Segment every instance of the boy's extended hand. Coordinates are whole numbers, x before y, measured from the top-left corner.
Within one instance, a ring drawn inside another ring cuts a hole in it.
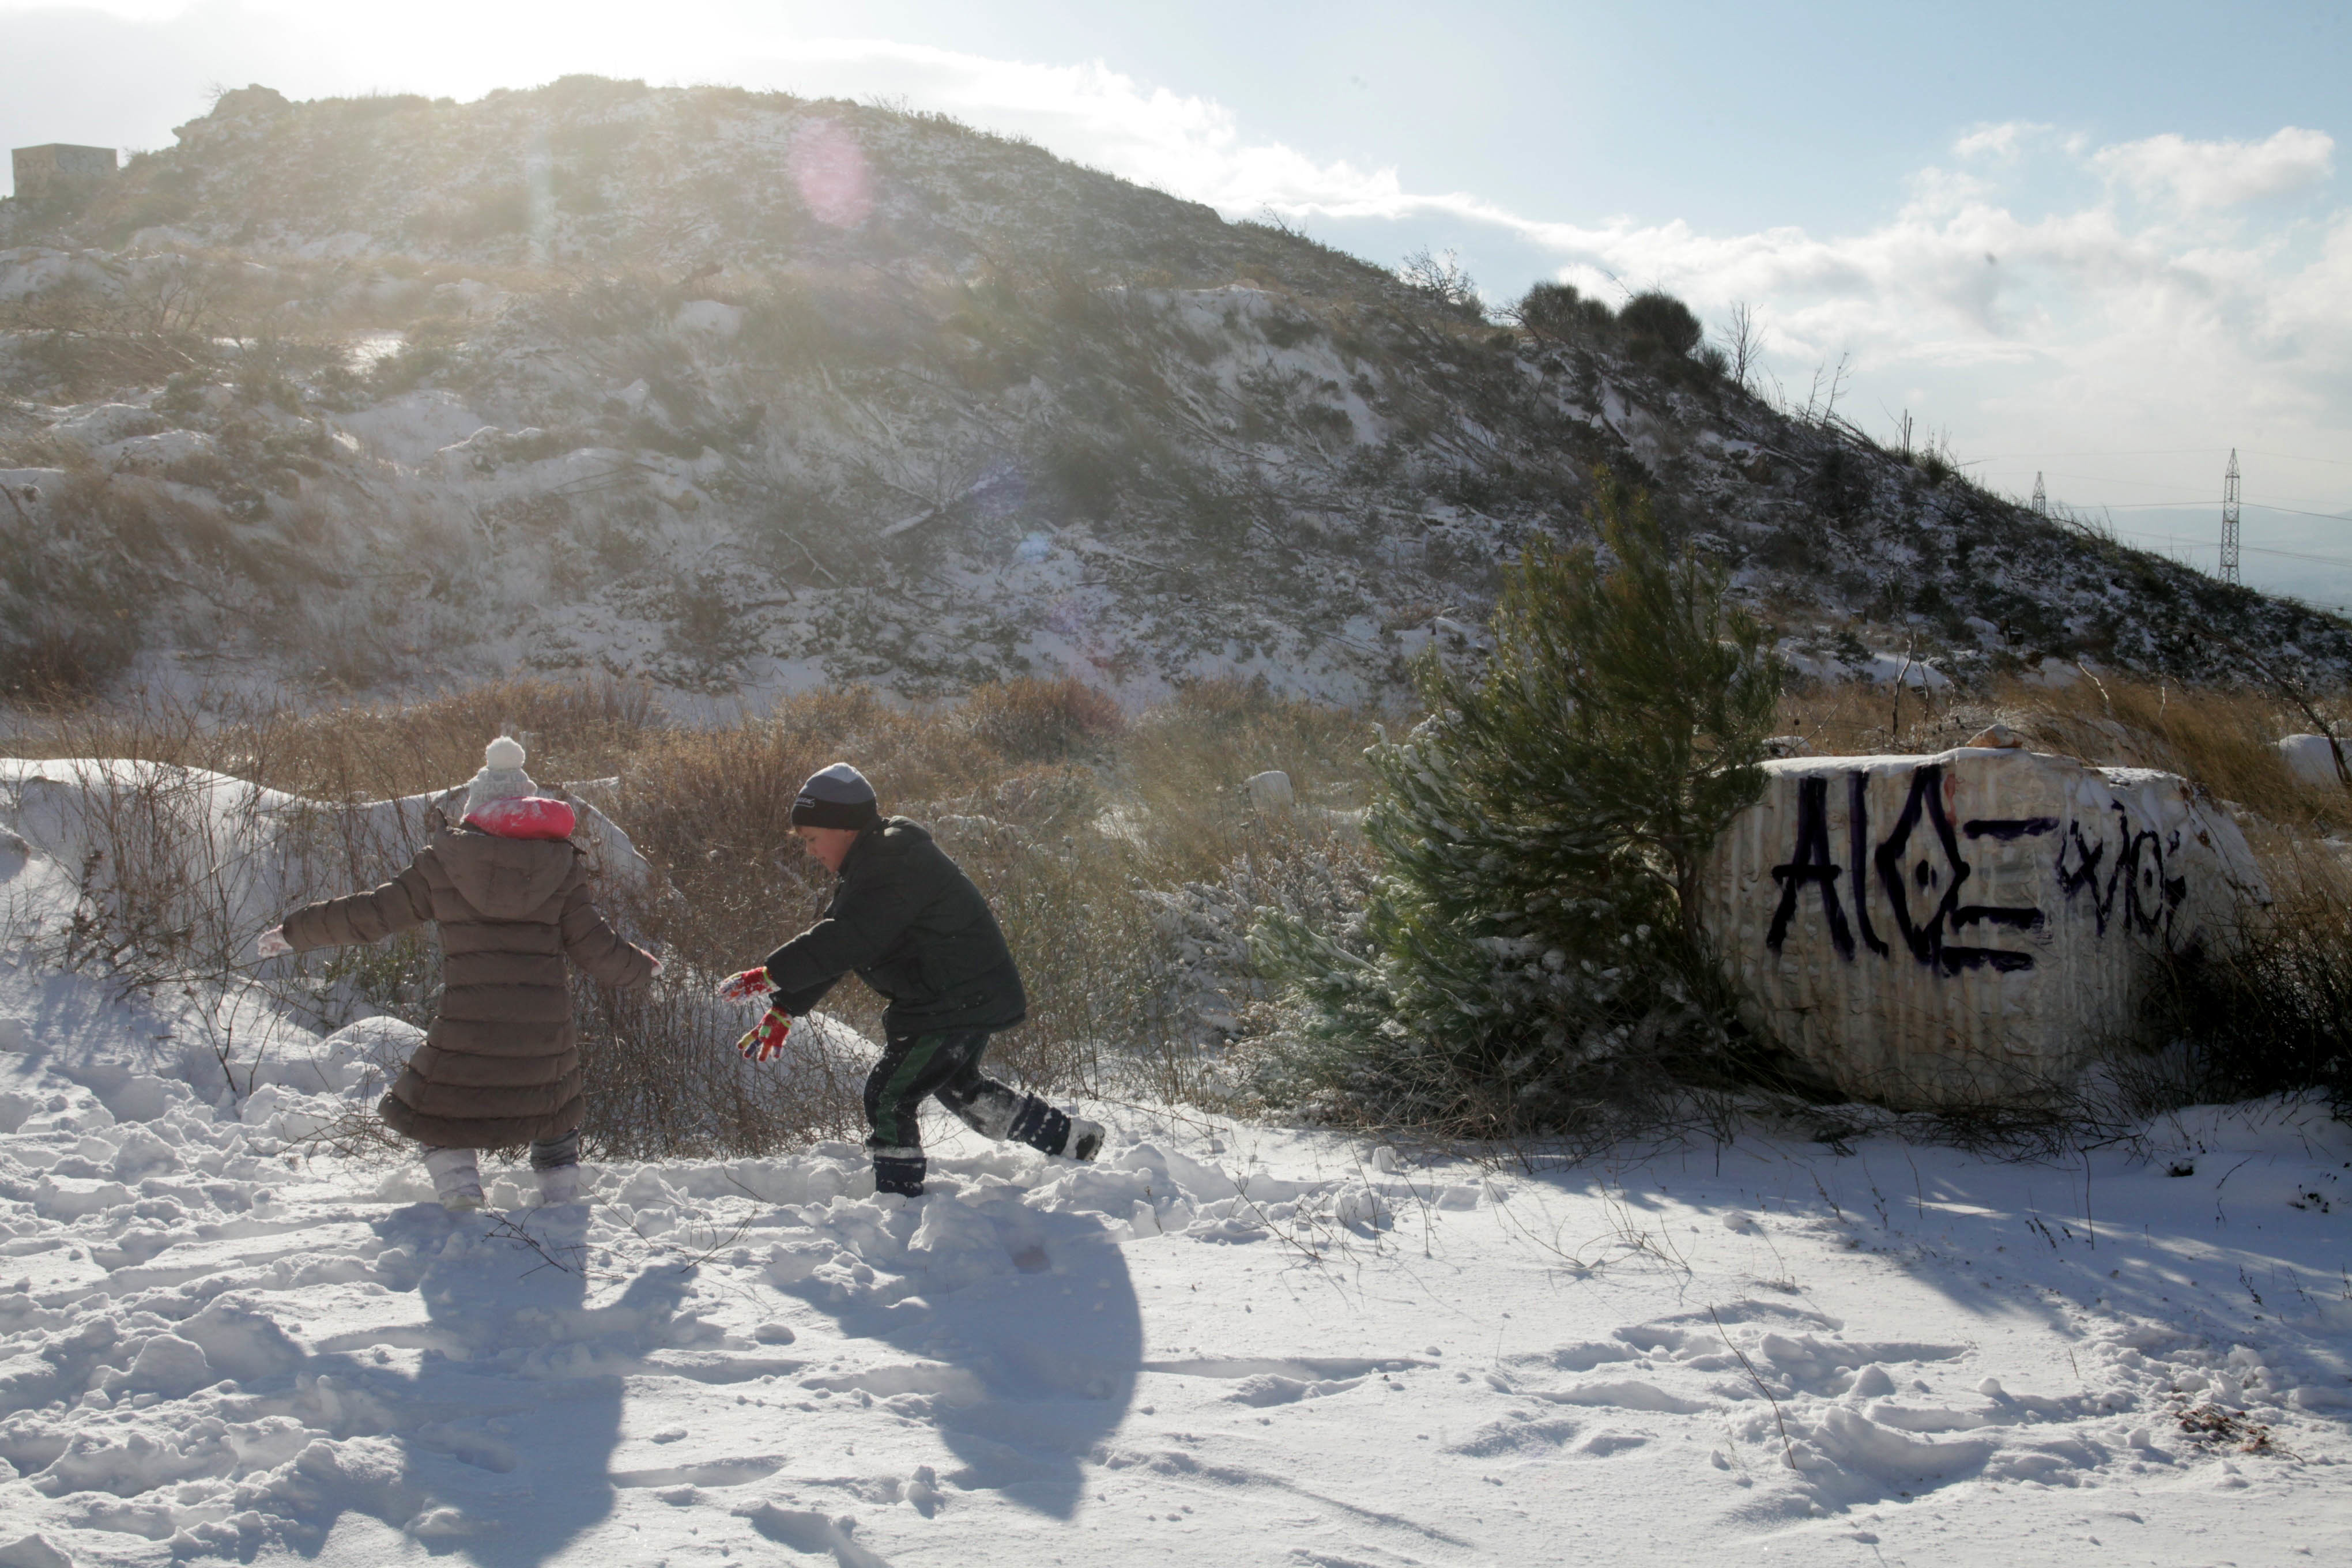
[[[730,976],[719,987],[718,994],[721,999],[729,1001],[749,1001],[774,989],[764,967],[756,967]]]
[[[293,952],[292,946],[283,934],[282,927],[274,927],[261,933],[257,942],[257,952],[258,958],[267,959]]]
[[[759,1025],[740,1038],[736,1048],[749,1060],[764,1063],[781,1053],[792,1025],[792,1017],[772,1005]]]

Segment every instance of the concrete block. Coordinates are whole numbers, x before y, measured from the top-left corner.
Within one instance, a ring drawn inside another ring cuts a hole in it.
[[[2076,1078],[2103,1050],[2131,1035],[2156,965],[2166,952],[2229,944],[2243,911],[2269,899],[2239,827],[2181,777],[2147,770],[2098,767],[2025,749],[1969,746],[1936,755],[1800,758],[1768,762],[1766,795],[1729,826],[1706,866],[1701,919],[1764,1027],[1847,1093],[1904,1109],[2031,1102]]]

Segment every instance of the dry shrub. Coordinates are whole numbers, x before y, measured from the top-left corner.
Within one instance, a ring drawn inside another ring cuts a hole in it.
[[[2325,1095],[2338,1117],[2352,1113],[2352,867],[2341,847],[2274,833],[2255,836],[2273,902],[2243,911],[2239,936],[2226,954],[2189,952],[2168,962],[2150,1005],[2148,1035],[2155,1041],[2186,1047],[2185,1054],[2160,1059],[2144,1073],[2144,1098],[2172,1103],[2226,1102],[2279,1094],[2315,1092]]]
[[[761,1067],[744,1060],[732,1047],[746,1021],[714,1003],[703,976],[688,970],[667,970],[646,988],[624,992],[603,987],[575,974],[573,991],[584,1077],[590,1088],[583,1139],[597,1158],[618,1159],[762,1155],[822,1138],[853,1136],[862,1132],[861,1076],[845,1070],[842,1061],[818,1049],[793,1052],[784,1062]]]
[[[444,788],[480,768],[483,746],[502,733],[524,740],[534,776],[548,783],[613,776],[662,720],[652,689],[643,683],[605,679],[568,681],[522,679],[497,682],[412,702],[338,706],[304,718],[282,714],[244,734],[232,733],[275,786],[314,796],[406,795]]]
[[[1150,914],[1132,890],[1141,870],[1132,845],[1097,831],[1091,820],[1007,809],[1002,789],[989,801],[1003,816],[936,814],[931,824],[940,842],[986,895],[1019,963],[1029,997],[1029,1021],[992,1047],[991,1059],[1018,1080],[1041,1089],[1066,1086],[1097,1093],[1118,1088],[1129,1066],[1147,1065],[1155,1082],[1166,1079],[1165,980]]]
[[[973,737],[1013,762],[1056,761],[1097,750],[1125,728],[1125,718],[1114,698],[1071,677],[1050,680],[1026,679],[982,686],[971,692],[960,704],[961,715]]]
[[[896,707],[866,687],[852,687],[782,699],[768,713],[705,728],[664,730],[648,734],[623,769],[619,801],[643,851],[667,869],[701,860],[745,861],[795,848],[788,816],[799,787],[810,773],[836,761],[850,760],[872,780],[886,803],[948,799],[969,794],[1005,770],[998,759],[976,749],[945,719]]]
[[[127,667],[136,652],[136,637],[122,622],[105,620],[62,625],[55,618],[43,616],[14,637],[0,640],[0,696],[17,702],[48,705],[89,700]]]

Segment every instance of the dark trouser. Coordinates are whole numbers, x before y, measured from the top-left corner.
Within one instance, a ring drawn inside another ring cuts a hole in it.
[[[874,1156],[877,1191],[919,1194],[925,1168],[918,1115],[922,1100],[933,1096],[968,1125],[990,1139],[1019,1141],[1049,1154],[1062,1154],[1069,1138],[1069,1116],[1033,1095],[1020,1093],[980,1072],[979,1064],[991,1037],[990,1030],[961,1030],[891,1038],[865,1084],[864,1105],[871,1131],[867,1142]]]
[[[544,1171],[578,1164],[580,1133],[576,1128],[559,1138],[533,1141],[530,1146],[530,1165],[534,1171]]]

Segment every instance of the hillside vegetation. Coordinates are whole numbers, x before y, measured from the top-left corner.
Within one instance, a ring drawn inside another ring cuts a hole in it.
[[[466,104],[399,96],[294,103],[245,88],[99,188],[0,208],[0,685],[21,694],[161,675],[372,689],[496,671],[649,676],[671,689],[758,693],[861,679],[915,695],[1066,672],[1141,701],[1191,678],[1264,675],[1286,690],[1356,701],[1396,692],[1417,651],[1475,643],[1502,569],[1533,540],[1580,538],[1597,467],[1650,489],[1666,526],[1733,570],[1736,594],[1819,672],[1924,660],[1957,675],[2084,659],[2153,675],[2338,679],[2352,658],[2346,625],[2031,513],[1968,484],[1941,455],[1881,450],[1826,409],[1791,415],[1739,386],[1678,303],[1653,294],[1616,306],[1544,288],[1501,326],[1442,268],[1391,273],[1271,225],[1239,222],[935,116],[771,94],[576,78]]]

